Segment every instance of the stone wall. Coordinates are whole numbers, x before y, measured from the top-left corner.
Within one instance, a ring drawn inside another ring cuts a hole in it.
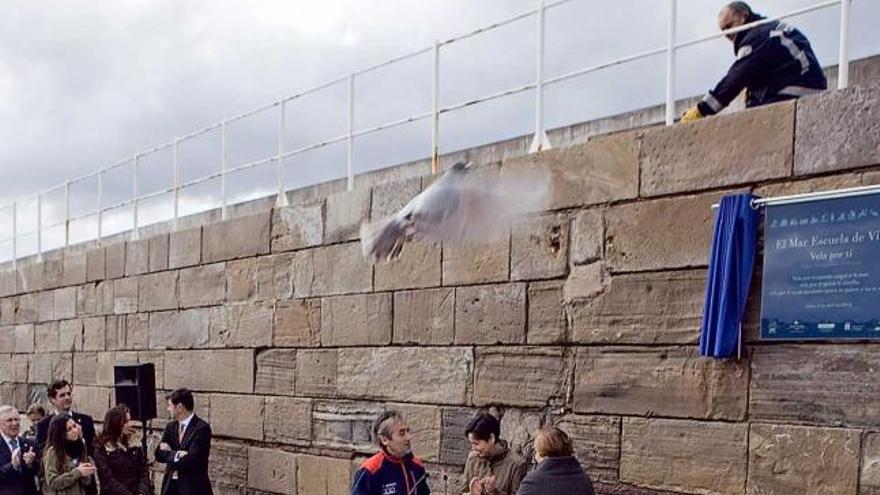
[[[526,452],[530,433],[542,423],[558,422],[574,437],[578,456],[604,494],[880,494],[880,348],[876,344],[823,342],[772,344],[757,341],[757,303],[752,303],[741,361],[709,360],[696,355],[714,202],[729,192],[752,190],[766,196],[880,183],[880,87],[857,87],[674,127],[657,127],[592,138],[582,144],[482,165],[486,174],[500,174],[541,165],[552,173],[554,193],[549,209],[512,228],[508,240],[477,248],[413,243],[395,263],[373,267],[364,262],[357,239],[358,223],[393,212],[431,181],[425,176],[311,199],[292,206],[138,240],[60,253],[0,275],[0,401],[21,407],[45,397],[45,383],[56,376],[73,379],[77,408],[100,418],[113,400],[113,364],[155,362],[160,393],[183,385],[196,391],[197,411],[213,424],[215,437],[211,468],[219,493],[344,494],[360,459],[371,452],[369,424],[382,407],[398,407],[408,415],[416,436],[415,451],[428,462],[434,493],[454,493],[468,449],[462,430],[473,413],[487,408],[502,415],[503,435]]]

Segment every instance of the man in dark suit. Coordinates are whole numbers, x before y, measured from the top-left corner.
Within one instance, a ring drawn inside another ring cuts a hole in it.
[[[0,444],[0,495],[34,495],[38,493],[35,478],[38,472],[37,447],[29,440],[20,435],[20,419],[19,412],[12,406],[5,405],[0,407],[0,436],[3,440]]]
[[[37,424],[37,431],[36,440],[39,452],[41,453],[47,438],[49,425],[55,414],[66,413],[82,428],[84,440],[89,457],[94,459],[94,443],[96,435],[93,417],[88,415],[76,412],[72,410],[73,401],[71,384],[66,379],[58,379],[48,385],[47,395],[54,409],[54,413],[46,416]],[[93,478],[91,483],[85,485],[85,495],[97,495],[97,484]]]
[[[159,447],[155,451],[156,460],[167,465],[163,479],[161,495],[213,495],[208,469],[212,432],[209,424],[194,414],[194,401],[192,393],[186,387],[174,391],[166,396],[167,408],[173,420],[166,425]]]

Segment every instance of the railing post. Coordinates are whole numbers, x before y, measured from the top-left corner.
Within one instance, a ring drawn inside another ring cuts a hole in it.
[[[17,201],[14,201],[12,205],[12,215],[13,223],[12,228],[13,266],[17,267],[17,208]]]
[[[221,122],[221,186],[221,220],[227,220],[227,174],[226,170],[227,166],[227,123],[225,120]]]
[[[278,129],[277,148],[277,190],[276,207],[283,207],[288,205],[284,182],[283,164],[284,144],[285,120],[285,101],[280,102]]]
[[[172,227],[173,231],[177,231],[179,221],[179,204],[180,182],[179,157],[179,138],[175,137],[173,147],[173,185],[174,189],[173,194],[173,220]]]
[[[37,236],[37,259],[41,261],[42,259],[42,193],[37,193],[37,228],[36,232]]]
[[[103,198],[103,170],[99,170],[97,177],[97,218],[98,216],[97,225],[97,245],[100,246],[102,242],[102,230],[103,208],[102,204]]]
[[[431,173],[435,175],[440,173],[439,154],[439,105],[440,63],[439,52],[440,46],[439,41],[435,40],[433,50],[433,76],[432,99],[432,127],[431,136],[432,140],[431,149]]]
[[[850,20],[850,14],[851,0],[841,0],[840,34],[839,49],[838,74],[838,89],[845,89],[848,85],[849,67],[848,36]]]
[[[69,246],[69,240],[70,218],[70,188],[71,184],[70,180],[65,180],[65,219],[64,242],[65,248]]]
[[[140,158],[140,154],[134,156],[133,167],[133,183],[132,185],[133,189],[132,193],[133,203],[133,226],[131,239],[136,241],[139,237],[139,225],[138,220],[139,198],[139,180]]]
[[[349,109],[348,132],[347,147],[348,145],[347,178],[347,187],[348,191],[352,191],[354,187],[353,156],[353,143],[355,104],[355,75],[352,71],[349,75]]]
[[[544,128],[543,103],[544,95],[543,91],[544,71],[545,33],[545,12],[546,10],[544,0],[539,0],[537,14],[537,44],[536,67],[536,84],[535,88],[536,96],[536,112],[535,133],[530,148],[530,153],[546,150],[551,148],[550,142]]]
[[[668,6],[667,59],[666,82],[666,103],[665,122],[667,126],[674,124],[675,114],[675,75],[676,65],[675,58],[676,50],[675,46],[676,40],[677,6],[677,0],[668,0]]]

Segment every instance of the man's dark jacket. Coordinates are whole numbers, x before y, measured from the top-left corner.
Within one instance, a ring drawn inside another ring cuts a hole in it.
[[[161,495],[168,493],[171,483],[175,483],[178,495],[212,495],[212,489],[208,471],[212,432],[209,424],[195,415],[185,429],[183,441],[178,440],[179,422],[175,420],[168,423],[165,427],[161,441],[171,446],[171,451],[156,449],[155,457],[158,462],[165,463],[167,467],[163,479]],[[175,461],[173,453],[180,450],[187,451],[186,455]],[[178,472],[178,480],[171,480],[174,472]]]
[[[29,468],[22,458],[18,469],[12,466],[12,453],[5,440],[0,435],[0,495],[34,495],[38,493],[35,478],[39,465],[39,459],[36,457]],[[33,442],[22,437],[18,437],[20,452],[26,452],[32,447],[36,453],[37,447]]]
[[[698,105],[701,114],[705,116],[712,115],[722,110],[745,88],[747,92],[746,107],[753,107],[800,97],[827,89],[827,80],[807,38],[798,30],[779,21],[774,21],[737,33],[734,42],[734,49],[737,59],[723,79],[703,99]],[[753,13],[746,22],[751,23],[765,18]]]
[[[94,452],[96,433],[93,418],[89,415],[71,411],[69,414],[73,420],[81,426],[85,443],[89,457],[94,461]],[[36,440],[39,450],[41,460],[43,451],[48,434],[49,425],[55,414],[54,413],[46,416],[38,422]],[[97,484],[93,477],[92,482],[84,486],[85,495],[97,495],[98,491]]]
[[[569,456],[545,458],[534,470],[527,474],[515,495],[594,495],[593,485],[576,458]]]

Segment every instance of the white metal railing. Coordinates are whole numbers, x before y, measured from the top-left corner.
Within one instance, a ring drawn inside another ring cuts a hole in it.
[[[173,225],[176,230],[180,214],[180,194],[183,189],[219,178],[221,185],[221,218],[227,218],[227,175],[272,163],[276,163],[277,205],[286,205],[283,167],[285,159],[336,143],[347,142],[347,186],[350,191],[354,185],[354,138],[426,119],[431,119],[431,153],[432,173],[439,173],[439,120],[441,115],[473,105],[532,90],[535,94],[535,127],[530,152],[548,149],[550,145],[544,126],[544,87],[607,68],[666,53],[666,101],[665,124],[672,125],[675,118],[675,58],[677,50],[749,29],[755,26],[839,5],[841,9],[839,33],[838,88],[847,87],[849,66],[848,41],[850,5],[853,0],[828,0],[749,24],[676,43],[677,23],[677,0],[668,0],[667,43],[663,46],[608,61],[549,78],[544,76],[546,11],[576,0],[559,0],[549,3],[539,0],[535,9],[449,39],[435,41],[433,45],[345,75],[263,106],[221,121],[141,152],[93,172],[68,180],[63,183],[18,199],[0,209],[12,211],[12,236],[1,240],[0,244],[12,243],[12,264],[18,263],[18,238],[35,234],[38,258],[43,252],[42,234],[45,230],[64,226],[64,247],[70,245],[70,223],[92,217],[97,217],[97,243],[103,240],[103,216],[107,212],[131,205],[133,210],[132,239],[139,236],[138,214],[140,202],[166,194],[173,193]],[[440,106],[440,54],[443,47],[533,16],[537,24],[536,77],[534,82],[473,99],[445,106]],[[355,129],[355,90],[357,77],[387,66],[429,53],[433,56],[432,110],[363,129]],[[284,142],[286,103],[344,82],[348,85],[348,126],[345,134],[290,150],[285,150]],[[278,130],[275,154],[229,168],[227,161],[227,129],[230,124],[274,108],[278,110]],[[181,183],[179,156],[180,143],[219,129],[220,133],[220,171]],[[173,185],[141,196],[139,174],[142,160],[146,156],[172,148]],[[131,199],[108,205],[103,205],[105,173],[132,163],[133,174]],[[73,217],[70,212],[71,186],[93,178],[97,178],[96,205],[94,210]],[[45,194],[64,188],[64,220],[43,225],[42,202]],[[36,199],[37,226],[35,231],[19,232],[18,222],[19,204]]]

